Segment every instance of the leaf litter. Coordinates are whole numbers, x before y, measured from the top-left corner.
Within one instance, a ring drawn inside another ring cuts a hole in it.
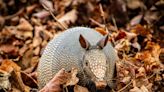
[[[163,23],[164,19],[163,9],[163,4],[164,4],[162,0],[152,0],[148,1],[140,0],[122,0],[124,1],[118,0],[113,1],[111,0],[53,0],[52,1],[48,0],[43,1],[43,0],[37,1],[39,0],[20,0],[18,1],[14,0],[10,0],[6,1],[0,0],[0,60],[0,91],[11,92],[27,92],[34,91],[34,92],[38,89],[37,76],[37,66],[40,57],[44,49],[47,44],[52,38],[57,36],[65,30],[63,29],[70,28],[76,26],[84,26],[93,28],[97,31],[104,35],[110,34],[109,41],[113,44],[120,59],[120,60],[116,62],[116,87],[111,91],[118,92],[160,92],[164,91],[164,39]],[[63,69],[57,73],[54,77],[40,92],[52,92],[71,91],[66,87],[74,85],[74,92],[89,92],[88,89],[77,84],[79,79],[76,77],[77,69],[72,69],[72,71],[68,72]],[[106,90],[103,86],[103,92],[110,92],[111,90]],[[104,84],[97,84],[98,87]],[[48,7],[43,7],[43,3]],[[63,87],[59,86],[63,84]]]

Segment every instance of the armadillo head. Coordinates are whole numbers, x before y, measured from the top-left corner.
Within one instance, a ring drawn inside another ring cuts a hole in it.
[[[105,75],[106,75],[107,65],[107,59],[105,54],[103,50],[103,49],[106,45],[108,41],[108,36],[106,36],[99,41],[97,43],[95,46],[91,46],[89,42],[81,35],[80,34],[79,41],[80,43],[83,48],[85,48],[86,51],[83,57],[83,68],[85,75],[93,81],[96,82],[100,81],[104,81]]]

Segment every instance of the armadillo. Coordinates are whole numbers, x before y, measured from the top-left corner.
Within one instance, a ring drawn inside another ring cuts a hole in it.
[[[60,69],[64,68],[69,71],[73,68],[77,68],[78,72],[77,76],[79,79],[79,85],[85,86],[89,79],[93,82],[100,81],[106,81],[109,87],[113,87],[113,78],[115,67],[115,63],[118,59],[116,52],[109,41],[108,40],[108,36],[104,36],[102,35],[98,32],[93,29],[85,27],[73,27],[75,28],[70,28],[65,31],[58,36],[52,39],[48,44],[43,52],[43,53],[40,59],[38,67],[38,74],[39,88],[41,88],[45,86],[55,75]]]

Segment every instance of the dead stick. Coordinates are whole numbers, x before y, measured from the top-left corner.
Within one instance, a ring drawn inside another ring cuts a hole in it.
[[[44,8],[48,11],[49,11],[49,12],[55,21],[60,25],[62,26],[60,27],[64,27],[62,28],[66,30],[68,28],[66,27],[61,23],[60,23],[53,13],[51,9],[44,3],[42,2],[44,1],[40,0],[40,2]]]

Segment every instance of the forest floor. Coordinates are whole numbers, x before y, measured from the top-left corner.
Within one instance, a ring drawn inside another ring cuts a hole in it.
[[[71,28],[76,26],[80,26],[89,27],[94,29],[104,35],[109,34],[109,41],[113,43],[113,45],[117,52],[120,60],[116,62],[116,69],[117,73],[115,78],[116,82],[116,87],[111,91],[116,92],[164,92],[164,0],[49,0],[0,0],[0,91],[9,92],[27,92],[34,91],[38,88],[37,75],[37,66],[41,55],[45,47],[50,40],[62,32],[66,29]],[[74,87],[74,92],[89,92],[85,87],[78,86],[77,83],[76,78],[72,79]],[[57,92],[63,90],[58,86],[55,88],[44,88],[44,90],[51,89],[52,92]],[[56,78],[62,79],[63,70],[61,70]],[[62,82],[65,87],[71,85],[68,83]],[[70,74],[74,75],[77,71],[74,71]],[[59,84],[60,80],[55,83]],[[105,92],[105,87],[103,90]]]

